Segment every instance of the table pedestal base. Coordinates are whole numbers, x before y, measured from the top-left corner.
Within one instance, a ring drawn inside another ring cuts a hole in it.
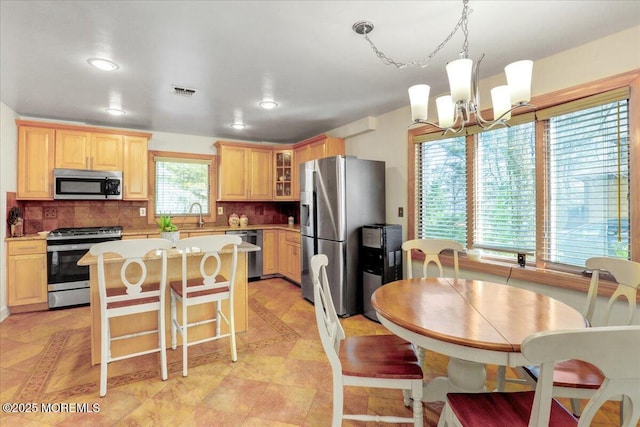
[[[450,392],[474,392],[478,393],[486,391],[485,385],[486,379],[486,370],[483,364],[463,360],[451,357],[448,366],[448,377],[439,377],[430,381],[423,386],[423,402],[446,401],[446,394]]]

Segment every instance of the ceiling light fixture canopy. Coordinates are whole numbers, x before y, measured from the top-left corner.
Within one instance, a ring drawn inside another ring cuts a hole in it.
[[[116,108],[106,108],[105,111],[109,114],[115,116],[121,116],[126,114],[126,112],[124,110]]]
[[[487,120],[482,117],[479,107],[479,69],[484,53],[475,65],[469,57],[468,46],[468,16],[472,11],[468,5],[468,0],[463,0],[463,8],[460,20],[444,41],[424,59],[407,63],[401,63],[391,59],[378,49],[368,36],[375,26],[369,21],[358,21],[352,27],[355,32],[364,36],[377,56],[383,63],[401,68],[406,68],[418,65],[425,68],[434,56],[440,51],[461,27],[464,34],[464,40],[460,58],[447,64],[446,68],[451,94],[436,98],[439,124],[427,121],[430,86],[425,84],[410,86],[409,93],[413,124],[427,124],[448,132],[459,133],[472,121],[472,114],[475,118],[475,123],[486,130],[497,125],[507,125],[513,110],[525,107],[534,107],[529,103],[531,94],[532,61],[528,60],[517,61],[506,66],[505,71],[508,84],[491,89],[493,108],[493,120]]]
[[[100,58],[93,58],[89,58],[87,61],[90,65],[101,70],[106,71],[114,71],[120,68],[115,62],[106,59]]]
[[[236,121],[231,126],[233,129],[240,130],[245,128],[246,126],[244,123]]]
[[[275,109],[278,105],[275,101],[266,99],[262,101],[259,104],[260,107],[267,110]]]

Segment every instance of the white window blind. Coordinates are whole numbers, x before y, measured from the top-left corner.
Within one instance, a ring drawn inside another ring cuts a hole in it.
[[[467,177],[465,136],[450,138],[424,141],[432,138],[423,138],[416,150],[416,201],[417,205],[416,214],[417,233],[416,238],[445,238],[455,240],[466,246],[467,234]]]
[[[174,215],[187,215],[190,207],[194,203],[199,203],[202,207],[202,215],[209,215],[209,204],[210,185],[209,181],[211,162],[197,159],[159,157],[155,157],[155,215],[169,214]],[[193,214],[198,212],[197,207]]]
[[[550,117],[545,125],[545,142],[548,152],[546,171],[548,183],[547,193],[548,213],[545,223],[544,248],[546,261],[576,266],[584,266],[585,260],[594,256],[629,258],[629,162],[628,99],[621,99],[613,101],[601,95],[590,102],[583,102],[583,108],[573,112],[578,107],[569,105],[562,111]],[[628,98],[628,90],[621,95],[612,94],[616,98]],[[599,100],[607,103],[591,106]]]
[[[533,121],[511,127],[481,132],[476,137],[477,145],[474,205],[475,219],[473,247],[511,254],[518,252],[535,252],[536,212],[535,150],[535,126]]]

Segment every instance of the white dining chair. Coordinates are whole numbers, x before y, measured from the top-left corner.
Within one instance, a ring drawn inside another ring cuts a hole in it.
[[[636,297],[640,284],[640,263],[622,259],[603,257],[594,257],[588,259],[585,264],[587,269],[592,270],[592,275],[583,314],[593,326],[600,274],[607,271],[617,281],[617,287],[609,299],[605,310],[603,326],[612,326],[612,315],[614,304],[618,301],[625,303],[626,307],[625,313],[622,319],[617,318],[616,325],[631,325],[636,305]],[[572,413],[579,416],[581,412],[580,400],[589,398],[596,392],[603,382],[604,378],[599,369],[592,365],[579,360],[568,360],[556,364],[554,375],[554,382],[553,395],[557,397],[571,398]],[[525,366],[518,373],[524,373],[525,379],[536,382],[540,371],[535,367]],[[627,406],[623,400],[621,404],[621,413],[628,411]]]
[[[640,365],[637,358],[640,353],[640,326],[596,327],[577,330],[551,331],[540,332],[527,337],[522,344],[522,353],[526,359],[540,366],[540,375],[535,391],[478,393],[449,393],[438,423],[438,427],[453,426],[534,427],[576,426],[583,427],[590,426],[594,416],[605,402],[620,395],[630,402],[621,424],[625,427],[637,426],[640,419]],[[581,360],[599,367],[605,379],[596,392],[592,395],[579,420],[554,399],[554,366],[556,362],[567,359]]]
[[[112,362],[160,351],[161,379],[167,380],[166,342],[165,333],[165,304],[167,269],[167,257],[166,250],[171,248],[171,244],[168,240],[159,238],[141,239],[112,241],[95,244],[88,250],[92,255],[97,256],[97,275],[98,281],[101,334],[100,345],[101,352],[100,385],[100,396],[105,397],[107,390],[107,366]],[[158,313],[158,324],[151,330],[139,330],[119,336],[111,336],[110,320],[154,311]],[[158,334],[158,345],[154,348],[142,351],[112,356],[111,345],[113,341],[131,338],[149,334]],[[144,256],[154,251],[159,251],[160,259],[160,272],[149,271]],[[108,254],[119,256],[123,261],[119,269],[113,268],[104,256]],[[148,276],[158,274],[160,282],[147,280]]]
[[[392,423],[412,423],[415,427],[423,426],[423,409],[422,405],[423,373],[410,343],[394,335],[379,335],[346,337],[332,301],[326,270],[328,259],[323,253],[312,257],[311,266],[314,289],[315,315],[322,345],[331,365],[333,385],[333,398],[332,427],[340,426],[343,420],[353,420]],[[350,386],[392,389],[402,389],[405,397],[404,405],[408,406],[413,397],[413,418],[406,417],[363,414],[344,414],[344,386]]]
[[[434,239],[429,238],[425,239],[416,239],[405,241],[401,246],[405,255],[404,260],[404,264],[406,268],[405,278],[409,279],[413,278],[412,251],[416,250],[422,253],[424,257],[422,265],[422,273],[421,277],[429,277],[429,265],[432,263],[437,266],[439,274],[437,277],[443,277],[444,272],[440,258],[441,252],[445,250],[451,250],[453,254],[453,258],[454,264],[453,268],[454,278],[458,280],[459,274],[459,258],[458,254],[464,250],[463,245],[455,241],[447,239]],[[415,346],[420,366],[424,366],[425,356],[425,349],[417,345]]]
[[[237,361],[237,354],[234,315],[234,293],[237,264],[237,248],[242,242],[241,237],[237,235],[210,235],[182,239],[177,242],[176,247],[181,253],[181,280],[170,281],[171,339],[171,347],[174,351],[177,347],[177,335],[180,334],[182,338],[183,376],[188,376],[188,347],[202,343],[229,337],[230,341],[231,358],[233,362]],[[215,316],[209,319],[188,322],[188,307],[202,304],[214,304]],[[215,322],[215,330],[213,335],[194,341],[189,340],[188,331],[190,327],[206,324]],[[220,251],[225,247],[231,250],[231,260],[228,278],[220,274],[221,266]],[[188,259],[193,257],[195,253],[200,257],[197,277],[189,278]],[[223,300],[228,302],[229,309],[228,318],[222,311]],[[223,320],[228,326],[230,332],[222,333],[221,324]],[[177,303],[181,304],[181,315],[178,316]]]
[[[405,278],[413,278],[413,271],[411,259],[412,250],[418,250],[424,254],[424,260],[422,264],[422,277],[429,277],[428,272],[429,264],[433,263],[438,267],[439,277],[443,277],[444,273],[441,261],[439,257],[441,252],[445,250],[451,250],[453,254],[454,268],[453,266],[454,278],[458,279],[459,273],[459,260],[458,253],[464,251],[463,245],[455,241],[446,239],[433,239],[427,238],[425,239],[414,239],[403,242],[402,246],[405,256],[406,273]]]

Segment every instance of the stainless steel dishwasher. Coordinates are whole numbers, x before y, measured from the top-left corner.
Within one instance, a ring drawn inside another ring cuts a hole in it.
[[[258,279],[262,276],[263,266],[262,252],[263,240],[262,230],[229,230],[224,233],[227,234],[232,234],[239,235],[242,240],[260,247],[261,250],[247,253],[248,270],[248,279]]]

